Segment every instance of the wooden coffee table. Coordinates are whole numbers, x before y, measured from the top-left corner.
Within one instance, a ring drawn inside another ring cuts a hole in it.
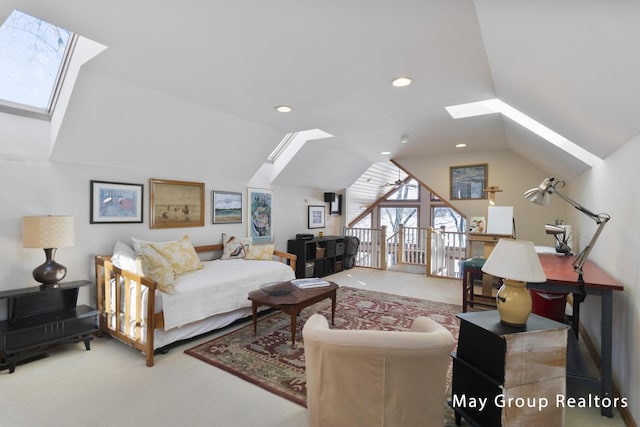
[[[332,302],[332,316],[331,323],[334,324],[335,311],[336,305],[336,291],[340,286],[333,282],[328,282],[330,286],[306,289],[300,289],[296,287],[289,282],[281,282],[250,292],[247,298],[252,301],[252,310],[254,333],[257,334],[257,311],[258,307],[263,305],[278,309],[290,315],[291,319],[291,327],[292,345],[295,345],[295,340],[297,325],[297,316],[303,309],[324,299],[331,298]]]

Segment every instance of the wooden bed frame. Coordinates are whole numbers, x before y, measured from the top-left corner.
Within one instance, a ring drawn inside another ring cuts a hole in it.
[[[95,256],[96,285],[97,289],[97,306],[99,313],[99,323],[100,333],[106,333],[143,352],[146,356],[146,365],[150,367],[154,366],[154,330],[164,328],[164,317],[162,312],[155,313],[155,298],[158,287],[156,282],[150,279],[116,267],[111,261],[111,256]],[[273,256],[279,258],[280,262],[287,264],[295,271],[296,255],[278,251],[274,251]],[[197,253],[215,252],[224,250],[221,244],[194,247]],[[130,289],[134,285],[136,306],[131,309],[131,292],[125,292],[123,302],[121,289]],[[115,302],[108,287],[113,279],[118,283],[123,282],[125,287],[115,286],[116,291]],[[147,306],[143,314],[142,299],[143,286],[147,288]],[[132,332],[128,326],[135,319],[135,327]],[[146,325],[146,336],[142,337],[142,330]],[[122,328],[123,321],[126,327]]]

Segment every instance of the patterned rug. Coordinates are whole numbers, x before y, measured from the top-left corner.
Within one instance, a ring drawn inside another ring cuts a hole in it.
[[[303,343],[300,329],[311,314],[318,312],[324,315],[327,319],[331,319],[331,301],[327,299],[303,310],[298,320],[298,328],[295,345],[291,344],[290,316],[281,312],[270,313],[259,320],[256,335],[253,334],[253,327],[251,323],[220,337],[185,351],[185,353],[225,370],[245,380],[301,405],[306,406],[306,386]],[[457,340],[460,321],[454,315],[462,311],[460,306],[346,287],[341,287],[338,292],[334,329],[351,329],[408,330],[413,319],[421,315],[429,316],[450,330]]]

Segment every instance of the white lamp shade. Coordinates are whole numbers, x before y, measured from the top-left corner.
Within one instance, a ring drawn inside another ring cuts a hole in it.
[[[73,246],[75,242],[74,218],[71,216],[25,216],[23,219],[23,247],[28,248],[57,248]]]
[[[500,239],[483,266],[482,271],[497,277],[519,281],[536,283],[546,281],[546,277],[540,262],[533,243],[528,241],[509,239]]]

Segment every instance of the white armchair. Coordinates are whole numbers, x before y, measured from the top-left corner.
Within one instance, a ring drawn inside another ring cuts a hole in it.
[[[366,330],[342,330],[330,329],[327,321],[321,314],[314,314],[308,319],[303,328],[307,387],[307,404],[310,427],[361,427],[382,426],[387,427],[442,426],[446,401],[446,377],[450,353],[454,344],[454,338],[448,330],[428,317],[419,317],[414,320],[410,331],[397,332]]]

